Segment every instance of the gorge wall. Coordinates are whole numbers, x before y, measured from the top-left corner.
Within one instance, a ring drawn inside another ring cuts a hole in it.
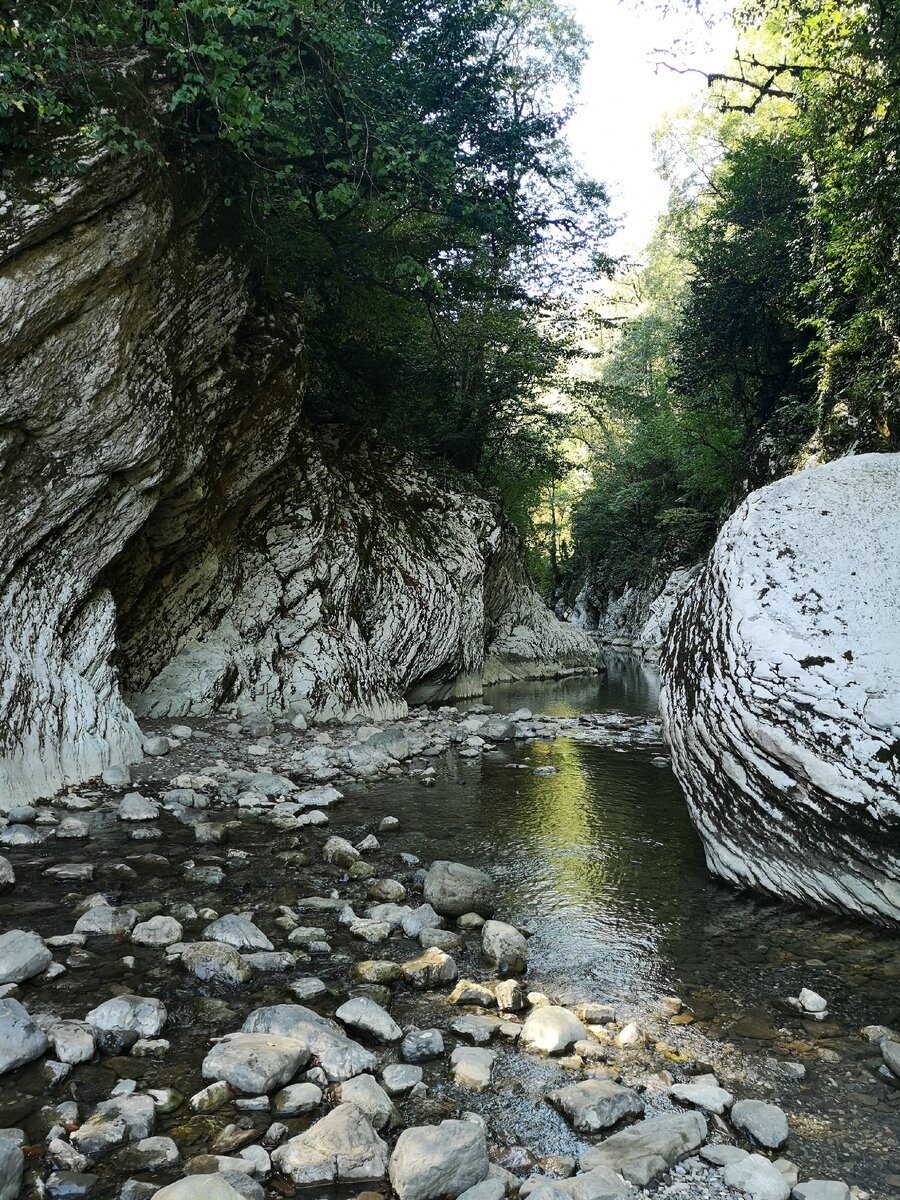
[[[594,669],[598,662],[593,640],[550,615],[531,587],[515,535],[493,503],[459,486],[443,487],[411,459],[338,429],[314,430],[303,419],[303,330],[295,318],[259,300],[233,219],[203,184],[124,157],[98,156],[51,190],[0,194],[0,605],[0,806],[42,796],[142,754],[136,716],[258,711],[302,712],[311,718],[400,715],[408,703],[479,693],[483,680]]]
[[[752,493],[724,526],[706,565],[677,607],[662,658],[661,712],[675,767],[713,872],[737,884],[887,922],[900,922],[900,474],[899,454],[866,454],[813,467]]]
[[[633,650],[649,662],[656,662],[659,658],[665,637],[679,598],[698,574],[699,567],[678,569],[644,586],[627,585],[620,594],[609,592],[603,594],[592,580],[586,579],[574,603],[569,620],[579,628],[595,632],[600,643],[615,649]]]

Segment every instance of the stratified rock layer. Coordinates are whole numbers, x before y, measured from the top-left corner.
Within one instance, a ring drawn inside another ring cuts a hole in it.
[[[725,525],[703,571],[676,611],[663,657],[662,713],[675,768],[713,872],[735,883],[884,921],[900,922],[900,454],[850,457],[794,475],[752,494]]]
[[[531,588],[515,536],[491,502],[462,488],[441,486],[410,459],[337,430],[313,430],[303,417],[303,332],[285,305],[277,313],[257,293],[241,248],[242,232],[197,175],[185,180],[140,160],[98,155],[73,176],[26,197],[10,189],[0,225],[0,807],[48,794],[142,755],[135,716],[296,710],[310,717],[403,715],[407,702],[478,693],[485,678],[564,672],[598,663],[592,641],[554,620]]]

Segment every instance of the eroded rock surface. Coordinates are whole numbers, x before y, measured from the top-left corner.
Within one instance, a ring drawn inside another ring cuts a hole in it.
[[[734,883],[890,922],[900,922],[900,593],[900,454],[849,457],[801,472],[753,493],[724,526],[704,570],[679,604],[663,659],[662,712],[675,770],[684,789],[712,871]]]

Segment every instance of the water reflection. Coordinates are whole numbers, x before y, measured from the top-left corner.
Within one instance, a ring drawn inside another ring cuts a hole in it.
[[[524,707],[553,716],[570,716],[585,712],[599,712],[614,709],[632,715],[643,715],[658,712],[659,677],[656,669],[640,660],[637,656],[603,649],[603,656],[607,668],[605,674],[597,676],[578,676],[536,684],[527,682],[495,685],[485,690],[484,700],[499,711],[508,712]]]

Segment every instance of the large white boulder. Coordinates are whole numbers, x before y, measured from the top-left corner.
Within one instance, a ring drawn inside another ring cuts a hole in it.
[[[663,654],[661,708],[674,765],[713,872],[737,884],[885,921],[900,921],[900,510],[900,453],[850,457],[801,472],[751,494],[723,528],[705,567],[678,606]]]
[[[390,1161],[389,1173],[392,1186],[400,1200],[439,1200],[445,1196],[456,1197],[487,1178],[489,1166],[485,1133],[477,1123],[448,1119],[437,1126],[422,1126],[404,1130],[398,1140]]]

